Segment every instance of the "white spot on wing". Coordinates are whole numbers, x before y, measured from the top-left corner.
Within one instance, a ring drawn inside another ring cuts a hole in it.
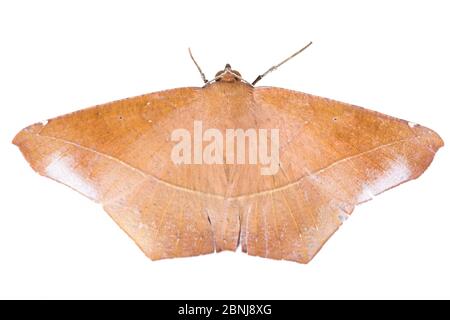
[[[413,128],[413,127],[417,126],[417,124],[413,122],[408,122],[409,127]]]
[[[143,229],[147,229],[147,225],[143,224],[144,223],[139,222],[138,227],[139,230]]]
[[[393,162],[391,167],[385,174],[368,184],[364,184],[361,192],[358,198],[358,202],[363,202],[372,199],[376,195],[405,181],[409,179],[411,175],[411,171],[408,167],[407,162],[403,158],[399,158]]]
[[[53,155],[53,159],[47,167],[46,170],[46,175],[51,178],[55,180],[65,184],[70,187],[78,191],[84,195],[92,199],[97,200],[98,198],[98,194],[95,188],[92,184],[77,173],[74,167],[74,162],[72,157],[68,156],[61,157]]]
[[[370,188],[367,184],[364,184],[362,188],[362,190],[359,196],[358,197],[358,202],[362,202],[370,200],[374,198],[375,196]]]
[[[48,120],[44,120],[40,122],[41,125],[46,126],[48,124]]]

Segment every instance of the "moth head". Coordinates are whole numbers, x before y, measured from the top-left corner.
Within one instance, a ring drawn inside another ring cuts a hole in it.
[[[230,64],[226,64],[224,69],[216,73],[215,77],[216,81],[227,82],[234,82],[242,80],[241,75],[238,71],[231,69],[231,68]]]

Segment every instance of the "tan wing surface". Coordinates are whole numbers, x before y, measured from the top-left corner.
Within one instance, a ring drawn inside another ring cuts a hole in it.
[[[32,167],[41,174],[63,183],[94,200],[102,203],[105,209],[151,259],[198,255],[224,250],[234,250],[241,244],[243,250],[252,255],[305,262],[310,260],[356,205],[387,189],[418,176],[427,168],[442,141],[433,131],[420,126],[410,126],[407,122],[343,103],[277,88],[253,88],[242,83],[215,83],[204,88],[175,89],[123,100],[91,108],[53,119],[46,124],[35,124],[21,131],[14,140]],[[218,128],[223,134],[227,128],[280,129],[280,168],[274,176],[261,176],[260,165],[198,165],[176,165],[169,159],[173,144],[169,139],[176,128],[185,128],[192,133],[193,122],[201,120],[205,128]]]
[[[279,125],[282,138],[280,138],[281,150],[280,172],[272,180],[259,185],[266,191],[254,196],[253,205],[243,229],[246,235],[243,242],[249,254],[307,262],[314,256],[326,241],[352,212],[355,205],[369,200],[375,195],[421,175],[430,164],[436,152],[443,144],[441,138],[430,129],[362,108],[324,98],[288,90],[268,87],[261,87],[254,90],[255,102],[259,110],[259,121],[261,126],[266,126],[269,121],[273,127]]]

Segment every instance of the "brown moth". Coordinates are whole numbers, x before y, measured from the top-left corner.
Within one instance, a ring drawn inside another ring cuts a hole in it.
[[[227,250],[235,251],[239,246],[250,255],[308,263],[352,212],[355,206],[386,190],[420,176],[430,164],[436,152],[444,144],[438,134],[425,127],[352,105],[295,91],[271,87],[254,87],[257,81],[290,58],[262,74],[251,85],[228,65],[209,83],[198,68],[205,82],[205,87],[182,88],[153,93],[96,106],[32,125],[19,132],[12,142],[17,145],[32,168],[40,174],[65,184],[102,205],[105,210],[151,259],[194,256]]]

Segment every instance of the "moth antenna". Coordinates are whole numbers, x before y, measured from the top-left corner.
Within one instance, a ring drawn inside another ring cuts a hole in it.
[[[204,83],[207,83],[208,81],[205,76],[200,67],[196,61],[193,56],[190,48],[188,48],[189,52],[189,54],[191,58],[198,70]]]
[[[271,67],[265,72],[257,77],[252,83],[252,85],[254,85],[263,78],[269,73],[275,70],[282,65],[302,52],[309,47],[312,43],[313,42],[309,42],[308,44],[281,62]]]

